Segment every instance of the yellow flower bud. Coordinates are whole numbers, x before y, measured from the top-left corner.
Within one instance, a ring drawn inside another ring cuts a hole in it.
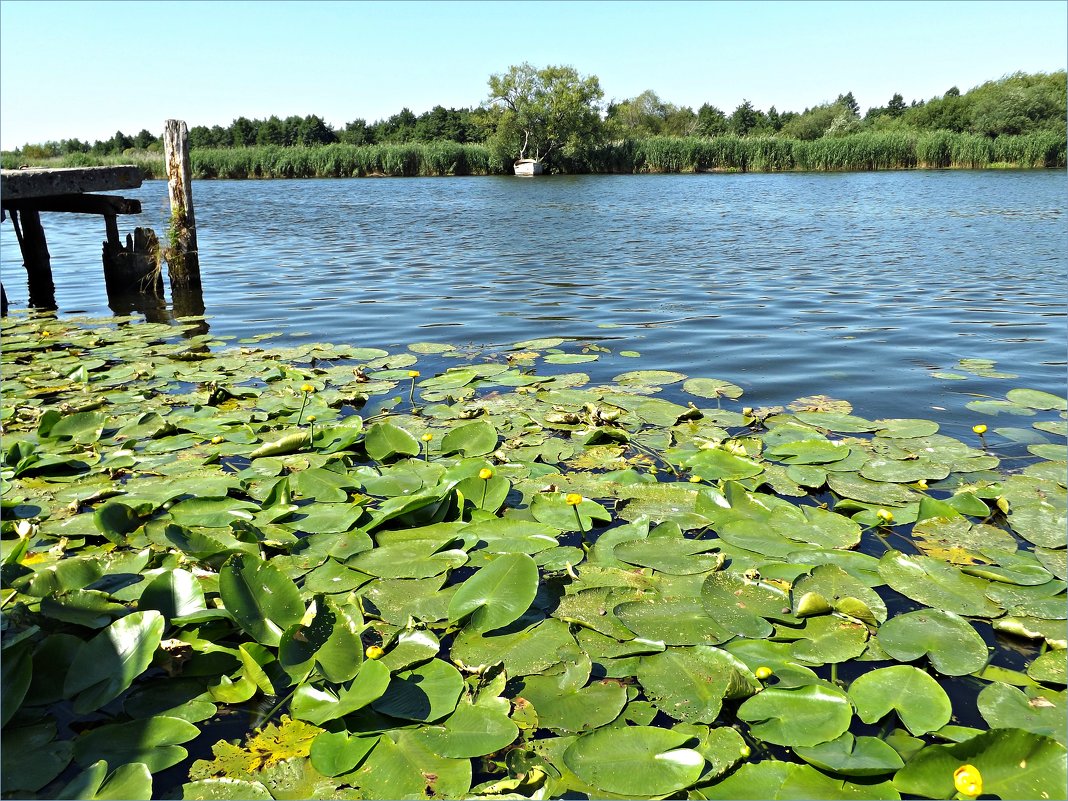
[[[211,438],[211,443],[216,445],[224,442],[224,437],[218,435]]]
[[[312,414],[306,418],[309,423],[314,423],[317,419],[316,415]]]
[[[925,490],[928,489],[928,484],[924,479],[920,479],[920,480],[916,482],[916,487],[921,490]]]
[[[376,660],[381,658],[384,654],[384,649],[376,645],[371,645],[366,648],[365,653],[366,658],[370,660]]]
[[[697,484],[703,481],[702,477],[698,475],[694,475],[689,478],[689,482]]]
[[[315,387],[309,383],[305,383],[300,388],[301,392],[306,393],[311,393],[315,392]]]
[[[580,494],[574,493],[568,493],[565,498],[566,504],[570,506],[576,506],[582,503],[584,499]]]
[[[492,470],[488,468],[483,468],[478,472],[478,477],[483,480],[488,480],[493,477],[494,474]]]
[[[411,378],[416,378],[420,376],[420,372],[416,370],[410,370],[408,373],[408,377]]]
[[[972,427],[973,432],[980,435],[984,434],[987,430],[987,426],[984,424],[977,424]]]
[[[893,513],[886,509],[881,508],[877,510],[876,515],[879,519],[885,523],[891,523],[894,519]]]
[[[423,442],[430,442],[433,438],[433,434],[429,432],[423,434],[421,438]]]
[[[773,670],[766,666],[762,666],[757,668],[755,672],[755,676],[761,681],[765,680],[773,675]]]
[[[983,788],[982,777],[978,769],[969,764],[965,764],[955,770],[953,775],[954,785],[957,791],[963,795],[968,797],[975,798],[982,794]]]

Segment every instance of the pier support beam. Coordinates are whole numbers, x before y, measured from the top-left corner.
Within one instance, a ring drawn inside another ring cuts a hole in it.
[[[169,247],[166,252],[170,285],[174,294],[184,290],[201,290],[201,281],[192,193],[187,123],[179,120],[166,120],[163,138],[171,209],[171,229],[169,233]]]
[[[53,310],[57,308],[55,300],[55,289],[51,270],[50,257],[39,213],[35,210],[24,210],[20,212],[11,209],[11,218],[21,250],[28,277],[29,304],[37,308]]]

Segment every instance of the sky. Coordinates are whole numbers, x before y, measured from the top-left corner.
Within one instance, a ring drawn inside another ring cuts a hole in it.
[[[472,107],[486,100],[488,77],[525,61],[534,65],[565,64],[599,79],[607,101],[629,99],[651,88],[666,102],[695,109],[708,102],[729,114],[746,98],[761,110],[800,111],[852,91],[862,110],[883,105],[897,92],[908,101],[940,96],[953,85],[963,91],[1014,72],[1051,72],[1068,67],[1068,1],[935,2],[854,0],[833,2],[617,2],[492,2],[335,2],[125,0],[121,2],[0,0],[0,149],[67,138],[108,139],[119,129],[130,136],[144,129],[159,134],[167,118],[185,119],[189,125],[228,125],[236,118],[318,114],[335,128],[359,117],[373,123],[407,107],[419,115],[435,106]]]

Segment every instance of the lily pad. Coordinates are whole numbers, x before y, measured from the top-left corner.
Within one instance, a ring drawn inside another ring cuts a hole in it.
[[[635,726],[624,728],[607,728],[580,737],[563,753],[564,762],[581,780],[604,792],[634,797],[667,795],[692,785],[702,774],[706,760],[696,751],[682,746],[692,738],[684,734],[652,727]]]
[[[959,676],[977,672],[985,666],[990,657],[984,640],[966,620],[955,613],[939,609],[925,609],[896,616],[881,626],[878,633],[879,644],[888,655],[899,661],[913,661],[926,655],[936,669],[944,675]]]
[[[738,718],[749,723],[752,735],[766,742],[794,747],[814,746],[836,739],[848,730],[853,711],[849,698],[839,690],[823,685],[809,685],[796,688],[770,687],[745,701],[737,711]]]
[[[874,723],[893,711],[914,736],[940,729],[948,723],[952,714],[952,706],[949,698],[937,681],[923,671],[911,666],[900,665],[875,670],[858,677],[849,687],[849,694],[856,707],[858,716],[866,723]]]

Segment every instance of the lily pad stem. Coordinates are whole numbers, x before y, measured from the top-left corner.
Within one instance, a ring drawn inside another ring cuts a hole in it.
[[[675,477],[680,477],[680,473],[676,467],[671,463],[660,453],[651,447],[633,440],[629,443],[639,450],[659,461],[669,469]]]
[[[278,710],[292,698],[300,687],[311,677],[311,671],[304,680],[300,682],[288,693],[274,704],[272,706],[265,715],[261,716],[259,720],[252,728],[257,730],[270,721]]]
[[[582,523],[581,517],[578,508],[578,504],[571,507],[573,508],[579,530],[582,536],[583,540],[585,540],[586,532]]]
[[[308,393],[303,393],[303,398],[301,407],[298,416],[297,426],[300,426],[303,416],[303,412],[305,408],[307,401],[308,397]]]

